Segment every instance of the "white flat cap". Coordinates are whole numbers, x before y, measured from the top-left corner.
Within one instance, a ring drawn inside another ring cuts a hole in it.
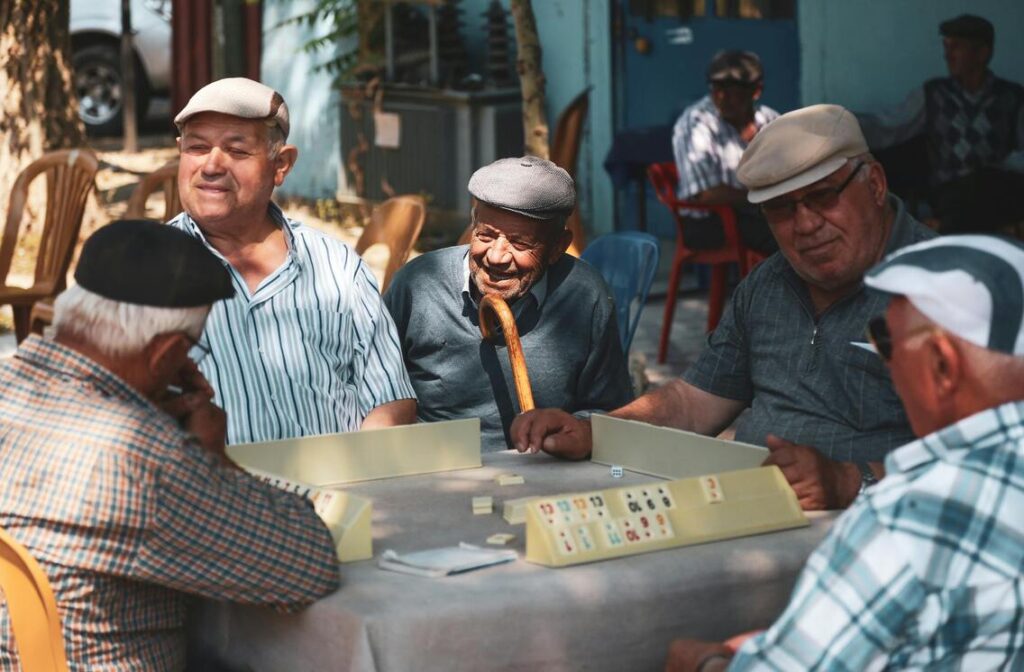
[[[518,158],[504,158],[479,169],[471,176],[468,186],[469,193],[479,200],[493,206],[539,220],[551,220],[569,215],[575,206],[576,195],[573,180],[567,172],[552,162],[533,156],[525,156]]]
[[[748,201],[757,204],[796,190],[825,178],[843,166],[847,159],[868,152],[868,146],[855,116],[842,106],[821,104],[807,107],[790,112],[777,118],[759,131],[744,152],[737,170],[737,177],[749,190]]]
[[[934,323],[965,340],[981,347],[1018,356],[1024,355],[1024,246],[1019,242],[994,236],[976,235],[942,236],[901,249],[867,272],[864,282],[869,287],[895,295],[905,296],[914,307]]]
[[[191,116],[206,112],[217,112],[245,119],[258,119],[274,122],[281,130],[286,140],[289,133],[289,115],[287,106],[283,98],[278,92],[263,84],[247,78],[236,77],[217,80],[205,86],[196,92],[174,119],[175,125],[180,129]]]

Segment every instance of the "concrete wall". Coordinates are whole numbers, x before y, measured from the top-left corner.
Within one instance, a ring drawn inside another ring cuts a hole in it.
[[[306,11],[315,4],[311,0],[292,0],[288,2],[264,2],[264,39],[261,66],[262,81],[281,93],[289,105],[290,127],[289,142],[299,148],[299,159],[294,169],[278,192],[284,195],[292,194],[310,198],[332,198],[337,190],[341,157],[339,95],[332,85],[332,75],[311,72],[316,64],[328,59],[326,54],[302,54],[301,47],[310,37],[326,32],[326,27],[309,28],[293,26],[275,28],[283,20]]]
[[[798,4],[798,19],[801,47],[801,82],[802,100],[805,105],[823,102],[837,103],[859,111],[871,111],[902,101],[910,90],[927,79],[946,74],[937,24],[965,12],[983,16],[996,26],[996,39],[992,70],[1004,78],[1024,83],[1024,60],[1017,40],[1024,30],[1024,2],[1018,0],[802,0]]]

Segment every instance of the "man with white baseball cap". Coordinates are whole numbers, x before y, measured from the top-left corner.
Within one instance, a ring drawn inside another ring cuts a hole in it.
[[[174,119],[181,134],[178,184],[184,212],[169,223],[200,239],[226,265],[236,291],[234,298],[219,303],[210,316],[203,338],[210,352],[200,365],[228,416],[228,443],[257,442],[414,422],[416,399],[403,365],[393,323],[380,298],[374,277],[349,246],[287,217],[271,199],[274,188],[282,184],[298,158],[298,149],[286,143],[290,128],[288,106],[278,91],[245,77],[218,80],[200,89]]]
[[[868,490],[833,526],[829,534],[808,561],[787,609],[770,629],[744,643],[731,661],[730,646],[682,640],[672,644],[667,670],[678,670],[845,669],[1019,669],[1024,663],[1024,641],[1019,637],[1024,608],[1020,569],[1024,566],[1024,267],[1024,247],[1016,241],[973,235],[945,237],[905,248],[868,272],[864,284],[893,297],[884,316],[872,321],[870,331],[879,354],[886,361],[919,440],[899,448],[886,457],[886,480]]]
[[[781,250],[754,269],[736,289],[722,319],[698,359],[683,376],[611,413],[616,416],[715,436],[736,421],[735,440],[767,446],[772,451],[766,463],[779,465],[805,509],[844,508],[881,475],[884,456],[914,436],[884,366],[867,348],[863,335],[867,322],[884,308],[884,300],[863,291],[863,273],[888,253],[935,235],[907,213],[901,201],[888,193],[884,171],[870,154],[854,115],[838,105],[817,105],[786,113],[762,128],[749,144],[738,166],[738,177],[748,190],[748,199],[760,207]],[[576,459],[588,455],[591,443],[589,423],[546,409],[521,416],[512,430],[514,442],[523,452],[540,450]]]

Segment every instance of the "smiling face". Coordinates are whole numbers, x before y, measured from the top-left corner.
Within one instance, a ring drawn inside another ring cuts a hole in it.
[[[547,268],[561,256],[572,239],[569,231],[553,232],[551,223],[497,208],[478,201],[473,210],[474,227],[469,252],[470,280],[481,294],[496,294],[509,303],[526,294]]]
[[[815,183],[783,195],[764,204],[764,210],[781,251],[798,275],[815,290],[825,293],[841,292],[860,281],[867,269],[879,260],[884,250],[891,226],[888,220],[886,202],[887,186],[883,170],[877,163],[869,162],[859,169],[860,174],[853,178],[835,199],[825,198],[823,194],[840,186],[856,167],[857,163],[848,162],[842,168]],[[800,201],[789,216],[778,218],[768,214],[787,202]],[[822,207],[821,203],[829,203],[829,207]]]
[[[268,128],[262,121],[245,119],[208,111],[187,120],[179,139],[180,159],[178,181],[181,200],[185,211],[204,228],[214,228],[263,221],[274,187],[281,185],[294,162],[296,149],[286,144],[272,156],[268,136]]]

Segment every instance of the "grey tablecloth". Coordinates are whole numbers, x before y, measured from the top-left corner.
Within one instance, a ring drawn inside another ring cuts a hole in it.
[[[373,561],[343,565],[343,587],[299,615],[282,615],[263,609],[213,604],[204,606],[198,629],[203,645],[216,651],[223,660],[260,670],[358,671],[601,670],[626,671],[661,670],[670,639],[681,636],[716,640],[769,624],[784,606],[803,562],[827,530],[831,516],[813,518],[810,528],[638,555],[580,566],[551,569],[521,561],[462,575],[434,580],[379,570]],[[608,468],[589,463],[568,463],[541,456],[498,453],[484,455],[484,468],[363,483],[347,488],[374,501],[374,555],[388,548],[403,552],[467,542],[482,544],[492,532],[518,533],[514,548],[525,553],[525,526],[509,526],[501,517],[502,499],[613,487],[652,481],[652,477],[628,473],[621,479],[611,479]],[[494,495],[496,512],[488,517],[471,514],[471,496]],[[526,477],[525,485],[499,487],[493,480],[494,474],[514,471]]]

